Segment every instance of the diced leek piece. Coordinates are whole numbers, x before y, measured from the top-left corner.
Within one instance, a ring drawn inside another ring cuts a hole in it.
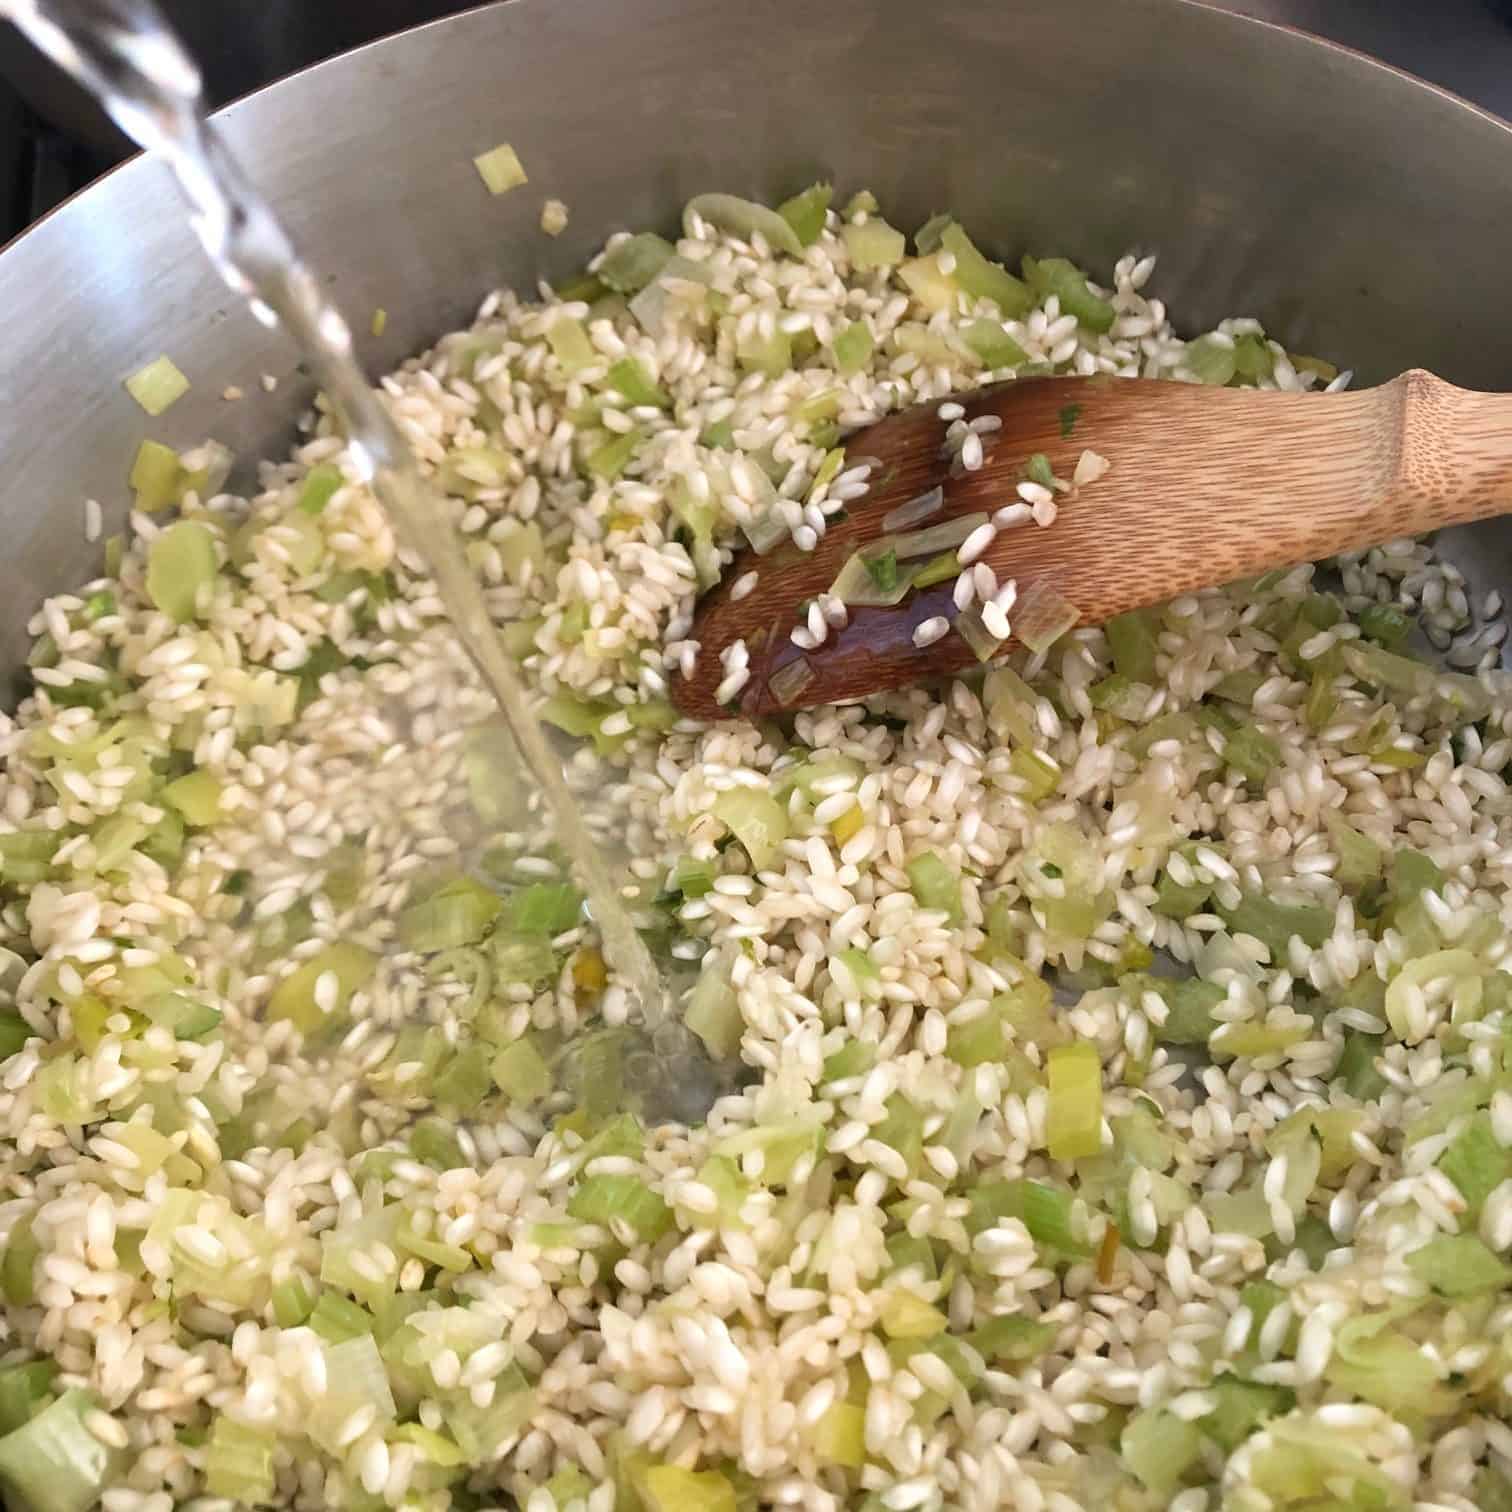
[[[619,243],[604,255],[596,276],[610,289],[620,294],[633,295],[650,285],[674,254],[673,246],[655,233],[638,233]]]
[[[592,344],[586,328],[581,320],[563,316],[554,321],[545,334],[547,342],[565,372],[572,377],[602,360]]]
[[[879,218],[871,217],[862,225],[847,223],[843,228],[842,233],[853,267],[860,272],[894,267],[903,260],[907,248],[904,235]]]
[[[145,439],[140,444],[131,469],[128,481],[134,493],[134,508],[150,513],[159,511],[178,501],[184,485],[185,471],[177,453],[163,444]]]
[[[949,1321],[945,1314],[923,1299],[904,1289],[897,1289],[886,1293],[879,1308],[878,1315],[883,1332],[892,1339],[909,1339],[932,1338],[946,1330]]]
[[[967,321],[959,329],[960,338],[967,349],[982,362],[985,367],[992,370],[1019,366],[1029,360],[1028,354],[998,322],[982,319]]]
[[[941,231],[941,249],[955,257],[954,278],[963,291],[974,298],[986,298],[995,303],[1005,318],[1015,318],[1026,313],[1033,303],[1030,288],[1000,265],[989,260],[980,252],[962,227],[953,222]]]
[[[737,787],[720,794],[714,803],[712,812],[736,837],[748,854],[753,868],[758,871],[768,868],[780,853],[780,846],[791,831],[787,812],[770,794],[753,788]]]
[[[801,257],[804,245],[793,226],[783,214],[758,203],[725,193],[709,193],[696,196],[685,207],[683,221],[685,234],[691,236],[696,216],[715,228],[739,239],[749,241],[752,236],[759,234],[773,251]]]
[[[716,1470],[694,1471],[668,1464],[652,1464],[639,1471],[634,1480],[645,1512],[737,1512],[738,1504],[735,1487],[726,1475]]]
[[[684,1015],[684,1023],[689,1030],[696,1034],[716,1060],[730,1060],[738,1056],[745,1025],[739,1006],[738,997],[729,977],[728,967],[716,957],[706,963],[691,993]]]
[[[1199,1459],[1201,1452],[1201,1435],[1197,1425],[1159,1407],[1138,1412],[1124,1426],[1119,1442],[1123,1461],[1148,1491],[1166,1501],[1170,1499],[1187,1472]]]
[[[863,370],[871,360],[874,345],[871,331],[864,320],[856,320],[840,330],[834,339],[833,350],[836,369],[843,375],[850,376]]]
[[[1049,1050],[1047,1061],[1049,1099],[1046,1120],[1048,1150],[1053,1159],[1072,1161],[1098,1154],[1101,1146],[1102,1105],[1101,1065],[1095,1046],[1087,1040]]]
[[[179,624],[194,618],[200,593],[214,581],[218,568],[215,538],[210,529],[196,521],[182,520],[170,526],[154,539],[148,549],[146,584],[148,596],[159,610]]]
[[[497,196],[528,182],[528,177],[514,148],[508,143],[503,143],[473,158],[474,165],[490,194]]]
[[[346,1009],[353,993],[367,987],[377,967],[377,957],[366,948],[347,942],[335,942],[301,964],[275,988],[269,1001],[268,1018],[270,1022],[291,1021],[305,1035],[311,1035],[328,1023],[337,1024],[344,1022]],[[316,985],[327,971],[335,977],[336,987],[329,1016],[316,1000]]]
[[[651,378],[638,358],[628,356],[615,362],[609,367],[606,377],[608,384],[635,406],[652,406],[664,409],[671,407],[671,399],[667,392]]]
[[[571,882],[555,883],[533,883],[517,891],[508,898],[505,923],[508,928],[520,933],[538,933],[554,936],[574,927],[581,921],[583,894]]]
[[[640,1243],[654,1243],[673,1227],[672,1214],[665,1200],[637,1176],[599,1175],[582,1178],[569,1199],[567,1210],[571,1217],[608,1228],[616,1221],[623,1223]]]
[[[148,415],[156,417],[168,409],[190,389],[189,380],[167,356],[160,356],[132,374],[123,383],[130,395]]]
[[[223,786],[219,779],[207,771],[195,771],[166,784],[162,792],[163,799],[179,812],[188,824],[198,827],[205,827],[216,823],[219,818]]]
[[[925,852],[907,863],[906,868],[911,890],[923,908],[943,911],[951,925],[959,925],[964,917],[960,876],[934,852]]]
[[[317,465],[307,474],[301,489],[298,506],[303,513],[310,516],[318,516],[322,514],[336,493],[344,484],[345,480],[339,468],[333,463],[326,462]]]
[[[1443,1296],[1459,1297],[1505,1287],[1512,1276],[1512,1269],[1492,1252],[1479,1238],[1472,1234],[1438,1236],[1406,1256],[1408,1268]]]
[[[1048,1349],[1058,1331],[1054,1324],[1036,1321],[1017,1314],[991,1318],[973,1330],[967,1337],[969,1343],[990,1362],[1005,1364],[1020,1364],[1037,1358]]]
[[[70,1389],[24,1424],[0,1438],[0,1488],[4,1489],[8,1504],[23,1512],[89,1512],[123,1469],[123,1455],[94,1436],[85,1423],[90,1414],[100,1408],[92,1393]]]
[[[405,949],[431,953],[470,944],[482,938],[504,907],[503,899],[467,876],[459,876],[447,882],[420,900],[405,907],[398,918],[399,938]]]
[[[824,228],[827,212],[833,197],[833,189],[831,184],[820,182],[792,197],[779,206],[777,213],[788,223],[801,248],[809,247],[818,239]]]
[[[602,481],[609,482],[619,477],[629,465],[643,439],[642,432],[633,429],[621,434],[610,434],[606,440],[592,449],[585,458],[584,465],[589,473]]]
[[[491,1072],[494,1083],[512,1102],[522,1106],[529,1106],[541,1100],[550,1093],[553,1083],[549,1066],[532,1039],[527,1036],[504,1047],[493,1058]]]
[[[1044,300],[1052,294],[1058,295],[1062,312],[1074,315],[1083,327],[1097,333],[1107,332],[1113,324],[1114,310],[1112,304],[1093,292],[1084,274],[1070,262],[1062,258],[1034,259],[1026,255],[1022,262],[1025,280],[1039,297]]]

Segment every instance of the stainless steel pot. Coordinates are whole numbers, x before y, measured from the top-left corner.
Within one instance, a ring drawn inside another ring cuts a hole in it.
[[[227,131],[358,321],[379,305],[390,311],[384,338],[366,343],[373,368],[389,366],[463,320],[488,288],[566,274],[616,226],[670,225],[691,193],[716,187],[772,200],[820,176],[874,189],[904,226],[948,206],[999,254],[1057,249],[1104,270],[1127,248],[1160,251],[1156,288],[1197,327],[1232,312],[1254,313],[1286,344],[1352,364],[1367,383],[1418,363],[1470,387],[1512,388],[1512,302],[1504,296],[1512,233],[1512,128],[1432,88],[1343,49],[1184,0],[838,0],[824,7],[790,0],[514,0],[453,17],[348,54],[264,90],[223,113]],[[188,231],[166,169],[139,159],[72,201],[0,255],[0,307],[7,317],[0,493],[0,659],[16,664],[36,601],[97,571],[98,550],[83,541],[81,499],[98,498],[113,530],[125,516],[127,466],[143,434],[184,446],[214,434],[246,457],[278,454],[310,392],[281,337],[261,330],[215,280]],[[195,384],[160,421],[147,421],[120,381],[158,353],[169,353]],[[1478,586],[1512,581],[1512,525],[1464,535],[1449,548]],[[485,194],[470,158],[505,139],[517,146],[531,184],[497,200]],[[555,242],[538,232],[540,203],[551,195],[572,207],[570,230]]]

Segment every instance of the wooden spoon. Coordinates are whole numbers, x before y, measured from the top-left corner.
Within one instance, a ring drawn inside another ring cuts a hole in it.
[[[812,553],[787,542],[763,556],[744,550],[699,604],[692,633],[701,646],[692,678],[673,680],[673,700],[684,713],[705,719],[772,714],[939,679],[980,663],[955,627],[954,576],[885,607],[859,607],[815,649],[802,649],[789,636],[857,549],[903,528],[883,529],[884,517],[939,486],[944,505],[912,530],[1015,503],[1030,455],[1044,453],[1058,479],[1070,481],[1085,450],[1111,464],[1103,477],[1057,494],[1058,518],[1046,529],[1029,522],[1000,530],[978,559],[1018,586],[1018,611],[1036,585],[1048,585],[1088,626],[1186,592],[1512,510],[1512,396],[1470,393],[1415,369],[1376,389],[1315,395],[1104,377],[1021,380],[957,397],[966,421],[995,416],[1002,426],[985,434],[981,468],[966,472],[943,450],[948,426],[935,402],[894,415],[846,439],[847,458],[876,457],[868,493],[834,519]],[[716,702],[723,650],[744,639],[751,676],[725,706]],[[913,638],[921,623],[943,615],[952,631],[922,647]],[[732,590],[751,570],[759,573],[755,588],[737,598]]]

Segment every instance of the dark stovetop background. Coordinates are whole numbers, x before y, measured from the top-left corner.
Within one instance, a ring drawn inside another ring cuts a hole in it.
[[[1230,9],[1299,28],[1359,49],[1434,82],[1512,120],[1512,0],[1214,0]],[[476,0],[164,0],[166,8],[202,61],[209,97],[219,105],[298,68],[383,35],[469,7]],[[88,104],[32,53],[9,26],[0,28],[0,242],[10,237],[126,155],[125,145]]]

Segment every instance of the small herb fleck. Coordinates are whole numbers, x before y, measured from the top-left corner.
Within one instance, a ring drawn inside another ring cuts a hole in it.
[[[1027,477],[1045,487],[1050,487],[1054,480],[1053,470],[1046,454],[1036,453],[1029,457],[1026,467]]]
[[[1083,407],[1078,403],[1073,403],[1062,406],[1058,413],[1060,434],[1063,439],[1069,438],[1072,434]]]
[[[1041,870],[1042,874],[1046,879],[1053,880],[1061,879],[1063,875],[1061,868],[1053,863],[1042,863]]]
[[[870,576],[879,589],[885,592],[893,590],[897,584],[897,558],[895,549],[890,549],[879,556],[863,556],[862,560]]]

